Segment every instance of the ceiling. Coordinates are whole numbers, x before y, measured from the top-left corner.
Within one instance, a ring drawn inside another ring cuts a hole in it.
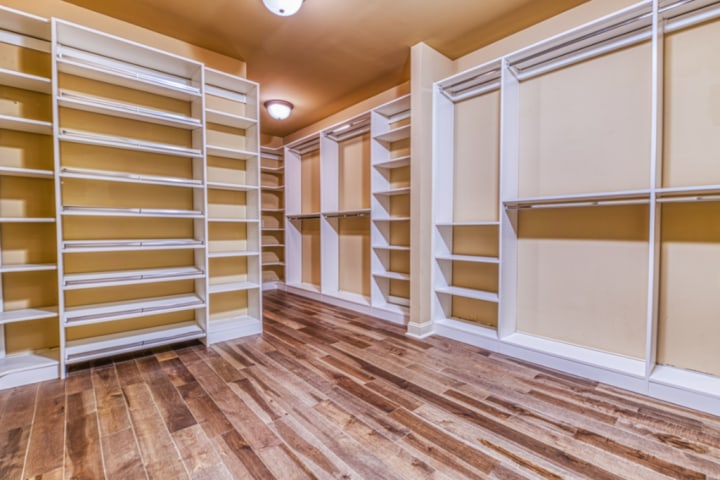
[[[501,38],[582,3],[588,0],[306,0],[299,13],[290,17],[278,17],[266,10],[260,0],[65,0],[67,1],[247,62],[248,77],[261,84],[261,99],[279,98],[291,101],[296,107],[290,119],[281,122],[270,119],[263,108],[261,122],[263,133],[283,137],[362,100],[409,79],[410,46],[422,41],[452,59],[459,57]]]

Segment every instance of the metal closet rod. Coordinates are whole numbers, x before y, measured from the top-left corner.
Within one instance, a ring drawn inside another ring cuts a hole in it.
[[[361,217],[365,217],[370,216],[370,212],[350,212],[344,213],[338,212],[340,213],[336,213],[322,214],[327,218],[342,218]]]
[[[508,204],[504,207],[509,210],[525,210],[547,208],[572,208],[585,207],[608,206],[636,205],[649,204],[649,199],[625,199],[611,200],[576,201],[529,204]]]

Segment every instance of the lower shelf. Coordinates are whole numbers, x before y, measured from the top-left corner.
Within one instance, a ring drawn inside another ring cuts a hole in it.
[[[231,283],[225,283],[211,284],[208,291],[212,294],[216,293],[235,292],[244,291],[259,288],[261,287],[258,283],[250,282],[235,282]]]
[[[58,350],[42,350],[33,352],[10,355],[0,359],[0,389],[10,388],[26,384],[57,378],[59,371]]]
[[[208,332],[208,343],[211,344],[262,333],[262,320],[248,315],[214,315],[210,317]]]
[[[140,299],[128,301],[104,303],[67,308],[63,316],[67,327],[77,326],[151,315],[203,308],[206,304],[203,300],[194,294],[181,294],[162,297]]]
[[[67,364],[72,364],[160,346],[202,338],[206,336],[205,332],[196,322],[184,322],[169,325],[94,337],[67,342],[65,354]]]

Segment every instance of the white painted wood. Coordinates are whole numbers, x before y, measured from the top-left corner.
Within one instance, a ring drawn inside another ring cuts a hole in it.
[[[247,282],[218,283],[213,284],[213,283],[210,284],[209,291],[211,294],[233,292],[238,292],[261,288],[259,283],[247,281]]]
[[[57,357],[57,351],[46,350],[7,356],[0,358],[0,389],[6,389],[37,382],[54,379],[58,377],[58,369],[59,363]]]
[[[205,272],[200,268],[193,266],[176,267],[110,271],[103,272],[73,273],[64,275],[63,289],[67,290],[95,288],[172,281],[186,280],[193,279],[204,278]]]
[[[0,85],[21,89],[33,91],[40,93],[49,94],[51,93],[52,85],[51,79],[22,72],[0,68]]]
[[[74,326],[100,323],[151,315],[204,308],[205,304],[203,299],[194,294],[181,294],[162,297],[138,299],[127,301],[103,303],[66,308],[62,316],[64,321],[67,325]]]
[[[111,217],[115,216],[124,217],[145,217],[168,218],[203,218],[202,212],[197,210],[179,210],[146,208],[123,208],[97,207],[77,206],[67,205],[62,207],[62,215],[85,216],[104,216]]]
[[[135,139],[99,134],[68,129],[63,128],[59,134],[61,141],[108,147],[169,155],[175,155],[185,157],[202,157],[202,149],[187,148],[174,145],[139,140]]]
[[[75,167],[61,167],[59,175],[63,178],[71,178],[91,180],[156,185],[184,187],[187,188],[203,188],[202,179],[175,177],[168,177],[107,170],[103,170]]]
[[[16,131],[48,135],[52,135],[52,122],[43,121],[20,117],[16,117],[5,115],[0,115],[0,129],[12,130]]]
[[[467,298],[489,302],[495,303],[499,303],[499,295],[496,293],[460,287],[449,285],[451,286],[435,288],[437,293],[442,294]]]
[[[0,325],[30,321],[56,317],[58,316],[58,309],[55,305],[50,307],[30,308],[15,310],[4,311],[0,312]]]

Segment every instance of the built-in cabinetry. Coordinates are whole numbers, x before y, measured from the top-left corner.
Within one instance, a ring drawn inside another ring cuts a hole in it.
[[[515,356],[719,414],[720,382],[717,309],[718,230],[715,225],[720,203],[717,118],[712,108],[719,65],[713,47],[720,36],[720,4],[715,1],[677,1],[643,2],[595,22],[437,83],[435,95],[434,162],[434,332]]]
[[[273,289],[285,284],[285,176],[283,148],[273,149],[263,148],[261,152],[261,229],[263,284],[263,289]]]
[[[410,253],[410,98],[405,96],[380,107],[342,122],[287,146],[285,154],[286,174],[287,258],[287,286],[289,290],[399,323],[407,321],[409,309]]]
[[[57,251],[55,239],[54,175],[52,83],[51,24],[47,20],[3,8],[0,12],[0,124],[0,389],[57,376],[59,369],[57,262]]]
[[[50,21],[2,8],[0,14],[0,80],[4,101],[0,103],[0,191],[0,388],[64,375],[66,365],[155,346],[195,339],[211,342],[261,332],[259,208],[258,84],[205,68],[203,64],[58,19]]]

